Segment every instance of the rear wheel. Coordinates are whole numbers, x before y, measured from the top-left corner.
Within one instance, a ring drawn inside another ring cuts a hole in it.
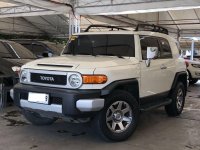
[[[34,125],[42,126],[43,125],[49,125],[53,124],[56,120],[56,118],[50,118],[42,117],[40,114],[26,110],[21,111],[23,112],[23,114],[27,120],[33,124]]]
[[[179,82],[176,86],[176,87],[172,93],[170,99],[171,97],[172,101],[169,105],[165,106],[165,109],[168,115],[171,116],[177,116],[181,114],[185,103],[185,88],[183,84],[184,83]]]
[[[106,98],[106,103],[104,109],[98,114],[94,120],[93,119],[96,128],[95,129],[104,139],[109,140],[118,141],[122,141],[126,139],[132,135],[136,128],[138,122],[139,112],[139,107],[137,102],[135,98],[129,93],[125,91],[119,90],[115,91],[111,95]]]

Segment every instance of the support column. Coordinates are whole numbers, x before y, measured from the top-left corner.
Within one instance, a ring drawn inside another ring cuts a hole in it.
[[[76,33],[80,33],[80,22],[81,18],[80,20],[80,15],[79,15],[75,13],[75,14],[72,12],[70,12],[69,15],[69,38],[70,38],[72,34]]]
[[[190,60],[193,60],[194,55],[194,51],[195,45],[194,46],[195,42],[196,41],[192,40],[191,49],[191,55]]]

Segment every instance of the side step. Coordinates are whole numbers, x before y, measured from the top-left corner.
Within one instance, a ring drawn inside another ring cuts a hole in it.
[[[163,106],[170,104],[172,101],[172,99],[165,99],[165,101],[163,101],[155,103],[156,102],[148,104],[141,106],[140,110],[143,111],[149,111],[149,110],[157,108]]]

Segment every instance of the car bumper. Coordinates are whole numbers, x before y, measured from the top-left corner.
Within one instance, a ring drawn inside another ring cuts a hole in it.
[[[101,96],[101,91],[99,90],[73,90],[57,88],[52,88],[39,86],[27,85],[18,83],[18,84],[14,86],[13,93],[14,101],[15,105],[16,105],[21,108],[26,109],[33,111],[37,111],[49,113],[55,113],[63,116],[76,117],[82,118],[83,117],[89,117],[93,116],[96,112],[100,111],[104,106],[104,100]],[[29,92],[42,93],[49,94],[49,102],[48,104],[44,104],[34,103],[28,101],[28,96]]]

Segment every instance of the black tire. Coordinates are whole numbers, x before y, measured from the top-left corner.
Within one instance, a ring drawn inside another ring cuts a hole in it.
[[[2,83],[0,83],[0,110],[1,110],[7,106],[7,100],[5,95],[6,95],[4,88],[4,84]]]
[[[56,118],[50,118],[42,117],[40,114],[26,110],[22,110],[22,112],[26,119],[34,125],[40,126],[49,125],[53,124],[56,120]]]
[[[172,93],[170,97],[172,100],[172,102],[168,105],[165,106],[166,113],[170,116],[177,116],[181,114],[184,107],[185,101],[185,93],[186,93],[184,84],[182,82],[178,82],[175,88],[172,92]]]
[[[128,92],[121,90],[116,90],[105,99],[105,105],[103,110],[97,115],[93,121],[93,122],[95,129],[101,137],[102,137],[106,140],[118,141],[122,141],[125,140],[131,136],[135,130],[138,122],[139,114],[139,107],[138,103],[134,97]],[[120,116],[118,116],[117,108],[121,108],[121,120],[122,124],[120,122],[116,125],[115,126],[116,131],[112,131],[111,126],[109,121],[105,121],[109,118],[113,118],[110,121],[114,123],[114,116],[120,120]],[[123,126],[125,130],[120,132],[118,131],[121,130],[120,125],[124,125]],[[117,109],[112,109],[112,111],[111,111],[110,107],[114,108],[115,105]],[[128,112],[125,112],[129,110],[132,110]],[[110,114],[110,117],[106,116]],[[126,118],[126,121],[123,120]],[[133,117],[132,118],[132,119],[129,118]],[[119,128],[118,130],[116,129]]]

